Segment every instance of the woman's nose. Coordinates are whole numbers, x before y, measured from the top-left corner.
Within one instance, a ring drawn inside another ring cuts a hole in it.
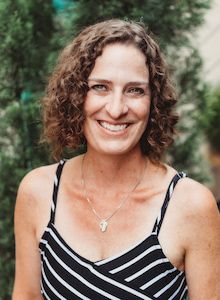
[[[106,105],[106,110],[111,117],[115,119],[117,119],[124,115],[128,112],[128,107],[126,102],[124,98],[124,96],[122,92],[116,92],[118,93],[113,93],[109,96],[109,100]]]

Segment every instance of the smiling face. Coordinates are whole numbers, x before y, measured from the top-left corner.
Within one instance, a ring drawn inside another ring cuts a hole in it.
[[[89,90],[86,97],[84,107],[85,119],[83,128],[87,143],[87,149],[110,155],[117,155],[126,154],[135,149],[140,152],[140,139],[147,126],[150,108],[149,72],[146,66],[146,59],[143,53],[133,45],[128,45],[118,43],[107,45],[103,50],[102,55],[96,59],[94,68],[89,76],[88,81]]]

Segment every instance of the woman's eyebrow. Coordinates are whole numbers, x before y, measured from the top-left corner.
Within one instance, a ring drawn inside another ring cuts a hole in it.
[[[143,85],[148,86],[149,84],[149,82],[147,81],[131,81],[126,84],[127,85]]]
[[[142,85],[149,86],[149,82],[147,81],[130,81],[125,84],[127,85]],[[89,78],[88,81],[94,81],[104,83],[113,83],[109,80],[98,78]]]
[[[88,81],[94,81],[104,83],[113,83],[109,80],[98,78],[89,78]]]

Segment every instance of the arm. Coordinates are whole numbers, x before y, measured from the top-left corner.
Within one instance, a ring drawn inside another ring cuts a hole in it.
[[[15,213],[15,220],[14,218],[15,226],[16,254],[16,263],[15,280],[12,300],[42,300],[40,289],[40,257],[38,249],[38,241],[36,237],[37,219],[39,208],[36,200],[34,196],[36,188],[36,184],[33,184],[33,171],[24,178],[19,188],[16,204]]]
[[[189,291],[190,300],[220,300],[220,217],[215,200],[209,190],[199,184],[196,183],[192,190],[194,190],[189,197],[189,207],[187,211],[184,233],[185,233],[186,243],[185,269]]]

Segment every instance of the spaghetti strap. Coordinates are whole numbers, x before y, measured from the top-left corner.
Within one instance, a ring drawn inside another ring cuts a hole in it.
[[[159,214],[157,218],[153,228],[153,232],[157,234],[155,235],[159,235],[159,234],[162,224],[164,218],[168,205],[173,193],[175,187],[179,180],[188,176],[183,172],[182,172],[175,174],[169,185],[166,193],[164,201]]]
[[[52,197],[51,212],[50,219],[50,223],[54,224],[55,218],[56,208],[57,202],[57,198],[59,187],[60,180],[63,168],[66,161],[61,159],[57,167],[56,172],[54,179],[53,193]]]

